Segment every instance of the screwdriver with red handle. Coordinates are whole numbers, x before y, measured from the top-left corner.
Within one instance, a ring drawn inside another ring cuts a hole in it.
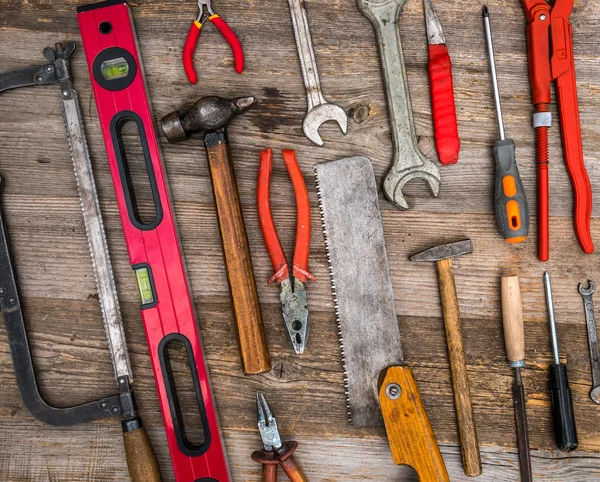
[[[452,66],[441,25],[433,8],[431,0],[424,0],[424,8],[428,41],[429,59],[428,69],[429,73],[432,109],[436,146],[440,162],[445,165],[457,163],[460,149],[454,93],[453,89]]]
[[[511,139],[506,139],[502,114],[495,61],[491,28],[488,7],[483,6],[483,15],[487,46],[488,50],[500,138],[495,142],[492,150],[496,163],[494,192],[495,212],[498,229],[507,242],[515,244],[525,241],[528,235],[530,223],[529,209],[526,194],[521,179],[516,160],[516,149],[515,142]]]

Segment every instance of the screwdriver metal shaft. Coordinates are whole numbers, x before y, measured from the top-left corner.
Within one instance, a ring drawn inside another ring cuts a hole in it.
[[[549,274],[547,271],[544,275],[544,280],[551,337],[554,363],[550,367],[551,389],[551,401],[554,427],[556,444],[561,451],[568,452],[574,451],[578,445],[578,441],[572,396],[572,394],[569,384],[566,365],[561,363],[559,353],[557,335],[551,284]]]
[[[506,139],[500,99],[491,28],[488,7],[483,6],[483,15],[487,47],[489,57],[498,125],[501,139],[495,142],[492,150],[496,162],[494,192],[496,221],[500,232],[508,243],[521,243],[528,237],[530,223],[528,203],[523,185],[520,176],[516,160],[516,147],[513,139]]]

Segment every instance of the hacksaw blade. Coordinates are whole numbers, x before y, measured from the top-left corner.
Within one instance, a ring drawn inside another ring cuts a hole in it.
[[[355,427],[378,426],[383,424],[378,398],[378,379],[384,368],[403,364],[403,356],[381,217],[378,193],[374,174],[370,160],[365,157],[354,157],[318,164],[314,168],[338,325],[350,421]]]

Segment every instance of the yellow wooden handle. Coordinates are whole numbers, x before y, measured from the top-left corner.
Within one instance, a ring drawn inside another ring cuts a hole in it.
[[[510,362],[518,364],[524,361],[525,357],[523,315],[519,279],[517,275],[508,277],[502,277],[501,282],[502,306],[503,323],[507,358]]]
[[[387,369],[383,382],[379,390],[379,399],[392,455],[394,462],[399,465],[410,465],[418,474],[420,482],[449,482],[449,477],[441,454],[410,368],[406,367],[396,366]]]

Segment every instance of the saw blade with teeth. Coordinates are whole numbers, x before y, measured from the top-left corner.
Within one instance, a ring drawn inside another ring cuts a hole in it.
[[[118,381],[125,376],[131,384],[133,379],[115,281],[106,238],[98,196],[77,95],[69,81],[61,86],[61,96],[63,116],[76,178],[79,195],[98,294],[105,329],[110,353],[112,358],[115,377]]]
[[[403,364],[403,355],[390,275],[375,177],[370,160],[365,157],[353,157],[345,159],[318,164],[314,168],[337,320],[339,332],[349,417],[355,427],[379,426],[383,424],[379,403],[378,384],[380,375],[388,367]]]

